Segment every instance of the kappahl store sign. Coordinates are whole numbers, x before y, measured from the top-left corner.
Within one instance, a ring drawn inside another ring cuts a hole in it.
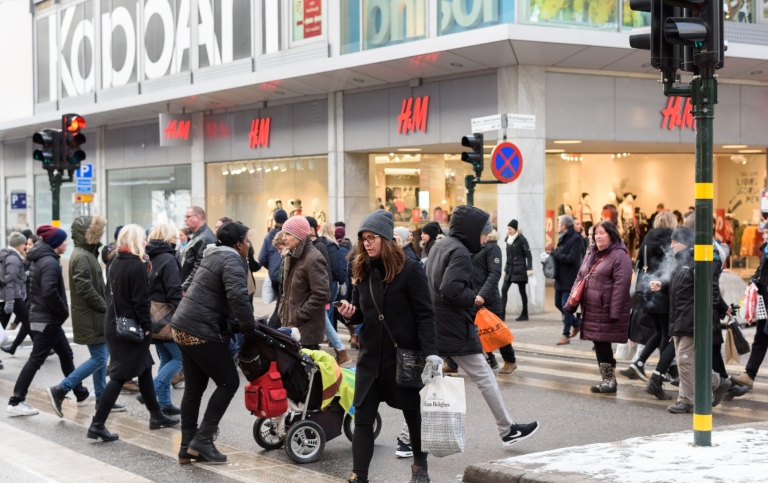
[[[38,65],[47,61],[48,78],[38,80],[38,101],[57,99],[56,70],[58,55],[62,56],[61,73],[62,95],[68,97],[94,92],[96,71],[94,58],[101,55],[101,82],[103,90],[136,82],[139,59],[143,59],[144,79],[154,79],[188,70],[190,42],[190,16],[191,0],[145,0],[143,6],[139,1],[123,0],[103,1],[102,6],[112,6],[111,11],[103,11],[100,16],[101,46],[95,43],[95,19],[93,0],[89,0],[69,7],[61,7],[60,40],[57,45],[55,37],[57,15],[50,15],[37,21],[37,44]],[[235,4],[233,0],[198,0],[198,38],[201,49],[200,66],[228,63],[238,56],[235,52],[235,38],[246,34],[250,39],[250,32],[234,32],[234,16],[243,14],[240,9],[247,8],[250,16],[249,2]],[[140,43],[141,31],[144,36]]]

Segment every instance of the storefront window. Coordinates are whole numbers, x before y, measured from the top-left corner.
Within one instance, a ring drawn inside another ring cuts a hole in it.
[[[314,157],[288,158],[231,162],[225,163],[211,163],[206,166],[206,203],[209,225],[213,226],[218,218],[227,216],[252,228],[254,247],[257,251],[264,236],[272,226],[273,214],[276,209],[281,208],[290,216],[295,215],[314,216],[320,224],[328,221],[328,162],[325,156]]]
[[[514,23],[515,0],[441,0],[438,9],[438,31],[439,35],[445,35],[503,23]]]
[[[73,220],[78,216],[85,214],[90,214],[90,207],[83,204],[74,202],[76,191],[76,185],[74,181],[62,183],[60,189],[59,213],[60,219],[60,228],[67,232],[71,237],[71,225]],[[44,224],[50,224],[52,220],[52,196],[49,179],[47,174],[35,175],[35,221],[38,226]],[[74,247],[70,242],[67,251],[61,256],[68,259]],[[96,194],[97,178],[95,172],[92,179],[93,194]]]
[[[341,0],[342,32],[342,54],[357,52],[361,50],[367,50],[426,38],[426,0]]]
[[[758,11],[756,7],[758,3],[756,0],[734,0],[723,4],[725,5],[724,20],[742,23],[756,23],[754,12]],[[764,12],[764,18],[766,18]]]
[[[300,43],[306,40],[318,39],[324,35],[324,15],[323,6],[324,0],[292,0],[292,10],[291,14],[292,30],[292,41],[295,43]]]
[[[26,181],[26,177],[8,177],[5,185],[6,193],[6,241],[9,234],[14,231],[21,231],[30,228],[27,217],[27,204]]]
[[[164,222],[172,222],[179,228],[183,227],[185,211],[191,204],[191,167],[186,165],[134,169],[110,170],[107,174],[108,233],[110,237],[116,227],[133,223],[145,227],[149,225]]]
[[[465,176],[473,173],[470,164],[461,161],[460,155],[450,154],[371,154],[369,158],[370,168],[375,177],[372,199],[376,206],[387,210],[393,213],[396,225],[416,229],[431,221],[437,221],[447,226],[454,207],[467,203],[464,182]],[[493,223],[497,224],[497,185],[477,185],[475,193],[475,206],[489,213]]]
[[[651,25],[651,14],[647,12],[639,12],[631,10],[629,0],[623,0],[622,21],[622,27],[629,29],[643,27]]]
[[[578,28],[588,28],[614,30],[618,27],[619,0],[575,0],[571,3],[562,1],[548,2],[541,0],[526,0],[525,9],[527,13],[526,21],[532,23],[539,23],[554,24],[560,26],[572,26]]]

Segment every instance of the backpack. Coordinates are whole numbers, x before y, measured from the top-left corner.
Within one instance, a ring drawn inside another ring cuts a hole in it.
[[[285,413],[288,409],[288,405],[287,392],[283,385],[282,378],[277,368],[277,363],[273,361],[270,365],[269,370],[263,375],[249,383],[245,388],[245,408],[252,412],[255,416],[265,418],[272,418],[277,417]]]
[[[546,260],[542,262],[542,268],[545,278],[554,279],[557,274],[557,264],[555,258],[550,254]]]

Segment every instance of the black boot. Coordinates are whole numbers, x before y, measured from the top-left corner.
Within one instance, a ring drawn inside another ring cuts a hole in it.
[[[175,418],[165,415],[160,409],[150,412],[151,416],[150,418],[149,425],[150,430],[155,430],[159,429],[163,427],[169,427],[177,425],[180,421],[179,418]]]
[[[591,387],[590,390],[594,393],[617,393],[617,382],[615,378],[615,368],[608,363],[600,363],[599,365],[601,374],[603,379],[601,383]]]
[[[411,469],[412,473],[411,479],[409,483],[431,483],[427,470],[427,466],[425,463],[423,466],[411,465]]]
[[[666,393],[663,389],[663,385],[660,374],[654,372],[645,389],[646,392],[653,395],[660,400],[671,400],[672,396]]]
[[[520,316],[515,319],[517,321],[527,321],[529,320],[528,316],[528,312],[527,308],[524,308],[520,315]]]
[[[110,442],[118,440],[119,438],[118,434],[114,434],[109,432],[105,427],[103,421],[97,421],[95,416],[87,432],[87,438],[92,439],[96,439],[101,438],[105,442]]]
[[[190,442],[194,439],[197,429],[182,429],[182,434],[180,448],[178,455],[179,464],[188,464],[195,460],[198,462],[205,462],[207,461],[203,455],[194,456],[188,453],[188,447]]]
[[[347,483],[369,483],[369,480],[366,478],[362,478],[357,475],[358,474],[352,473],[350,477],[347,481],[349,482]]]
[[[216,425],[203,421],[188,447],[188,453],[199,460],[199,456],[204,457],[207,461],[215,463],[225,463],[227,460],[227,456],[220,453],[213,444],[213,439],[218,429]]]

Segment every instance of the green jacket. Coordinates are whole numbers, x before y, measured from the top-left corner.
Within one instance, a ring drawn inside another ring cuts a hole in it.
[[[104,232],[106,224],[106,219],[100,215],[76,217],[72,225],[72,238],[75,247],[70,258],[69,267],[69,280],[71,304],[71,316],[74,334],[74,342],[80,344],[100,344],[106,342],[104,327],[106,304],[105,296],[106,290],[101,267],[98,261],[98,251],[100,244],[100,239]]]

